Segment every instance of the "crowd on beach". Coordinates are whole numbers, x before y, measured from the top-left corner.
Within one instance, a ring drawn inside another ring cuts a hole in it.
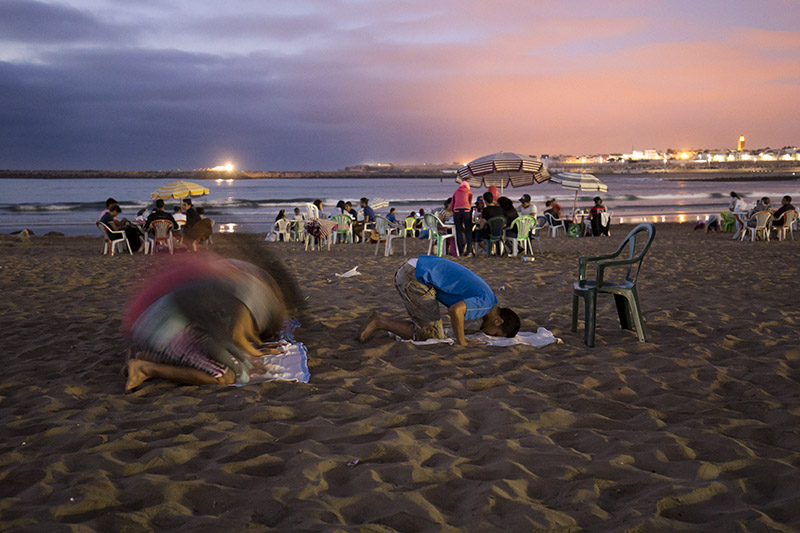
[[[395,207],[391,207],[385,217],[388,224],[411,236],[428,239],[430,230],[426,221],[426,214],[435,217],[444,227],[446,231],[452,231],[456,238],[457,254],[454,246],[448,250],[451,255],[471,256],[475,254],[475,244],[490,239],[493,229],[489,222],[492,218],[501,218],[503,223],[497,225],[507,238],[517,238],[518,226],[514,221],[520,217],[531,217],[528,231],[535,237],[539,230],[550,227],[563,228],[566,233],[572,236],[609,236],[610,214],[601,197],[595,197],[591,208],[573,213],[573,217],[566,216],[560,204],[553,198],[546,201],[541,217],[529,194],[522,194],[517,203],[502,194],[493,186],[475,199],[469,183],[462,182],[451,197],[444,200],[442,206],[427,213],[424,208],[411,212],[401,220]],[[266,240],[279,240],[298,239],[303,228],[316,237],[320,237],[319,225],[323,225],[321,234],[334,230],[337,225],[330,220],[338,216],[347,216],[352,226],[355,242],[368,239],[374,242],[381,236],[373,230],[377,216],[368,199],[362,196],[356,208],[351,201],[341,200],[337,202],[334,213],[324,213],[321,199],[313,201],[313,212],[304,212],[296,206],[291,219],[284,209],[280,210]],[[370,229],[369,235],[363,235],[365,228]],[[576,225],[575,215],[581,218]],[[294,231],[288,229],[292,224]]]

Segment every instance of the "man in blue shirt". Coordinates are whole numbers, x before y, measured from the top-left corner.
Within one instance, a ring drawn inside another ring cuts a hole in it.
[[[444,258],[423,255],[416,259],[411,259],[396,272],[395,285],[404,303],[410,320],[400,320],[372,313],[359,332],[359,339],[363,344],[377,330],[389,331],[402,338],[420,341],[432,338],[445,338],[439,306],[439,302],[446,306],[451,320],[451,327],[457,342],[462,345],[468,344],[465,338],[465,321],[481,319],[480,328],[486,335],[509,337],[514,337],[520,329],[520,319],[512,309],[499,307],[497,298],[486,282],[464,266]]]

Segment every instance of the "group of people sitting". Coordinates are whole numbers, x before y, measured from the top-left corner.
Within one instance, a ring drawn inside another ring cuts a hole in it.
[[[181,240],[188,249],[192,248],[195,242],[201,242],[209,239],[213,231],[213,220],[206,218],[202,207],[195,208],[189,198],[183,199],[180,207],[176,206],[173,213],[166,212],[164,199],[157,199],[153,210],[147,214],[146,208],[139,211],[133,223],[126,218],[118,218],[122,211],[119,203],[111,197],[106,200],[106,208],[101,214],[98,220],[114,231],[124,231],[132,252],[138,251],[147,237],[153,234],[152,222],[159,220],[167,220],[171,222],[171,231],[180,235]]]
[[[758,222],[757,214],[764,213],[768,214],[766,223],[767,231],[772,232],[780,232],[787,221],[787,213],[791,211],[798,212],[792,204],[792,197],[788,195],[782,196],[780,208],[774,209],[770,198],[765,196],[760,199],[748,210],[746,201],[740,195],[733,190],[730,194],[730,200],[728,211],[739,218],[739,222],[746,218],[746,227],[755,228]],[[695,230],[702,229],[706,232],[713,232],[721,230],[721,221],[719,216],[713,215],[705,221],[701,221],[696,225]],[[740,227],[733,238],[739,237],[744,228]]]

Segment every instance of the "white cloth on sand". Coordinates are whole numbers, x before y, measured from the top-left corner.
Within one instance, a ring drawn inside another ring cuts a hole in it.
[[[284,381],[293,381],[308,383],[310,379],[310,374],[307,364],[307,349],[304,344],[295,340],[293,335],[295,330],[300,326],[300,322],[294,319],[284,321],[283,327],[276,340],[262,344],[258,349],[265,354],[253,360],[264,368],[266,372],[258,374],[251,372],[250,383],[279,380]]]
[[[498,337],[490,336],[481,332],[465,336],[466,340],[479,340],[490,346],[507,346],[523,344],[533,346],[539,348],[554,343],[563,343],[561,339],[554,336],[550,331],[540,326],[536,332],[519,332],[514,338]],[[441,339],[430,339],[423,341],[406,341],[418,345],[424,345],[444,343],[453,344],[457,341],[451,337],[452,330],[446,329],[445,333],[449,337]],[[389,335],[400,341],[405,340],[389,332]]]

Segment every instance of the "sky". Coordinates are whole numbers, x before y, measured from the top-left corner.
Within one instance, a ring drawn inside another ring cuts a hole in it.
[[[231,162],[240,170],[334,170],[361,163],[459,163],[499,151],[539,154],[625,153],[635,149],[735,148],[739,135],[746,135],[748,148],[799,145],[800,137],[800,0],[494,0],[135,0],[0,0],[0,169],[195,170]]]

